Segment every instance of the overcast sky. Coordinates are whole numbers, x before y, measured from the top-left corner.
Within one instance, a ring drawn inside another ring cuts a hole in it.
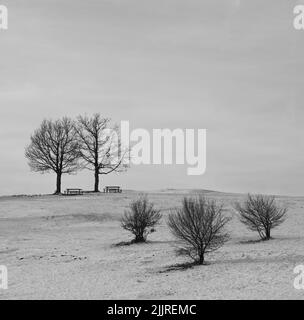
[[[43,119],[98,112],[118,123],[122,120],[129,120],[132,128],[207,128],[207,172],[201,176],[187,176],[186,166],[133,166],[127,173],[108,176],[100,183],[120,185],[127,189],[201,188],[235,192],[251,192],[298,195],[304,195],[304,150],[303,146],[304,126],[304,32],[293,29],[293,7],[302,1],[280,0],[66,0],[0,0],[9,9],[9,30],[0,32],[0,145],[1,155],[0,178],[0,194],[37,193],[52,193],[55,188],[55,176],[51,174],[42,175],[31,172],[24,157],[24,148],[29,142],[30,135]],[[90,171],[63,178],[63,187],[80,187],[91,190],[94,181]]]

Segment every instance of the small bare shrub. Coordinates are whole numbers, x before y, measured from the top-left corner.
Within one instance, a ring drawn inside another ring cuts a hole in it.
[[[246,200],[243,204],[236,203],[235,208],[239,215],[240,220],[249,230],[253,231],[257,231],[259,235],[262,240],[269,240],[271,237],[271,229],[272,229],[278,226],[283,222],[284,222],[287,211],[287,208],[279,207],[275,201],[275,197],[271,196],[259,195],[251,195],[249,194]]]
[[[208,200],[202,197],[196,199],[190,198],[184,198],[182,208],[176,209],[176,212],[170,214],[168,220],[168,225],[173,235],[183,243],[183,247],[178,250],[178,253],[187,255],[193,259],[197,264],[204,264],[205,254],[216,250],[222,246],[229,238],[228,234],[224,230],[225,225],[229,220],[229,218],[223,216],[223,206],[218,204],[213,200]]]
[[[162,217],[159,210],[154,209],[154,204],[148,201],[147,196],[142,196],[137,200],[131,202],[130,206],[130,210],[125,212],[121,220],[121,224],[124,229],[129,231],[134,234],[135,238],[132,242],[145,242],[147,237],[149,233],[155,232],[154,226],[159,223],[159,222]]]

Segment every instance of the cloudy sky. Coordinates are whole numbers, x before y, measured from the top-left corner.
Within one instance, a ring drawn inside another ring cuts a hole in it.
[[[35,193],[54,192],[56,179],[53,174],[41,175],[30,171],[23,154],[31,134],[44,118],[56,118],[66,115],[73,117],[79,114],[99,112],[115,121],[129,120],[132,128],[207,128],[207,172],[201,176],[187,176],[186,166],[133,166],[127,173],[105,177],[101,184],[118,184],[130,189],[201,188],[235,192],[253,192],[298,195],[304,195],[304,150],[302,141],[304,134],[304,32],[293,29],[293,7],[302,1],[282,0],[72,0],[0,0],[9,9],[9,30],[0,32],[0,145],[1,155],[0,178],[0,194]],[[92,172],[83,172],[78,175],[65,177],[63,187],[93,188]]]

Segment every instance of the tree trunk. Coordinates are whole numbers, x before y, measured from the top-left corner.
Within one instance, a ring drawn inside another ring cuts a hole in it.
[[[146,241],[145,237],[141,234],[137,235],[136,236],[134,242],[137,243],[139,243],[146,242]]]
[[[199,259],[198,263],[201,265],[205,264],[204,263],[204,254],[202,251],[199,255]]]
[[[58,195],[61,194],[61,181],[62,175],[61,173],[57,173],[56,189],[55,195],[56,194]]]
[[[94,192],[99,192],[99,169],[95,169],[95,181],[94,188]]]

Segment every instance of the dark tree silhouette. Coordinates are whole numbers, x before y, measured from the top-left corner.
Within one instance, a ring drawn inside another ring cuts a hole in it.
[[[75,137],[75,133],[73,121],[66,117],[56,121],[48,120],[44,120],[39,129],[37,129],[31,137],[31,144],[26,148],[25,155],[29,161],[29,165],[32,170],[36,172],[46,173],[47,172],[55,172],[57,177],[56,182],[56,189],[55,194],[61,194],[61,180],[63,174],[71,174],[77,171],[78,167],[78,162],[80,154],[79,151],[79,144]]]
[[[127,168],[123,163],[123,161],[128,154],[127,150],[123,150],[123,147],[121,146],[117,128],[111,129],[110,126],[110,119],[104,118],[99,114],[95,114],[92,118],[85,116],[79,116],[75,126],[80,146],[80,153],[83,160],[83,166],[87,169],[93,171],[95,180],[94,185],[94,192],[99,192],[99,179],[100,175],[105,175],[114,172],[119,172],[123,171]],[[117,139],[114,138],[116,134]]]
[[[173,234],[183,245],[178,251],[178,253],[187,255],[191,258],[198,264],[204,264],[206,253],[214,251],[221,247],[229,238],[229,234],[224,231],[225,224],[229,221],[229,218],[223,216],[223,208],[221,205],[217,205],[214,200],[208,200],[202,197],[196,198],[184,198],[182,208],[175,209],[175,213],[171,213],[168,218],[168,224],[169,228]]]
[[[121,220],[121,224],[124,229],[129,231],[134,234],[135,238],[132,242],[145,242],[148,234],[155,231],[153,227],[158,224],[163,215],[160,214],[160,210],[156,210],[154,207],[154,204],[148,201],[147,197],[142,196],[137,200],[131,202],[130,206],[130,210],[125,212],[125,213]]]
[[[269,240],[271,237],[271,229],[272,229],[280,225],[285,220],[285,216],[287,212],[287,208],[282,208],[277,205],[275,201],[275,197],[271,196],[259,195],[251,195],[249,194],[246,200],[243,204],[236,203],[235,208],[239,215],[239,218],[242,223],[246,225],[249,230],[253,231],[257,231],[259,235],[262,240]]]

